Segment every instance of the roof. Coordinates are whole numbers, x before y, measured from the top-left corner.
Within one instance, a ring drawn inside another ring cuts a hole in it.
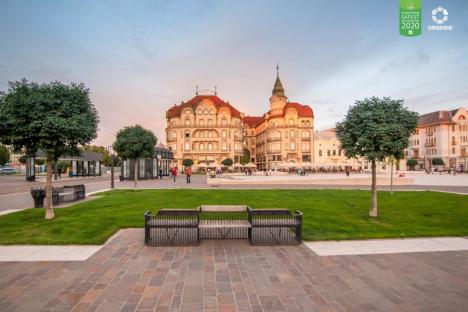
[[[298,113],[299,117],[314,117],[313,111],[311,107],[308,105],[303,105],[299,103],[295,102],[288,102],[285,106],[283,112],[285,113],[287,109],[291,107],[296,109]]]
[[[98,152],[95,152],[81,151],[80,155],[64,155],[59,158],[59,160],[74,160],[93,161],[102,161],[103,159],[103,154]],[[44,159],[47,157],[46,156],[43,150],[38,150],[35,156],[38,159]]]
[[[248,125],[249,128],[255,127],[260,123],[262,122],[264,118],[260,116],[244,116],[243,119],[243,123],[247,125]]]
[[[456,112],[457,110],[453,111],[440,111],[432,112],[427,114],[421,115],[418,118],[418,126],[422,126],[441,123],[449,123],[453,122],[452,117]]]
[[[193,109],[203,100],[207,99],[214,103],[215,107],[219,109],[224,107],[229,109],[232,117],[236,117],[241,118],[241,113],[231,105],[227,102],[224,101],[215,95],[198,95],[193,98],[187,102],[183,102],[183,103],[179,105],[175,105],[169,109],[166,113],[166,117],[169,118],[175,117],[179,117],[183,109],[189,107]]]

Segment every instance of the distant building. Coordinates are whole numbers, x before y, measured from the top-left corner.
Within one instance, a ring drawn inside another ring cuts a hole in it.
[[[417,159],[419,169],[427,169],[431,168],[431,161],[435,158],[440,158],[444,161],[446,168],[463,168],[464,172],[468,170],[468,114],[466,108],[460,108],[450,111],[446,110],[433,112],[419,116],[417,129],[410,139],[407,158]]]

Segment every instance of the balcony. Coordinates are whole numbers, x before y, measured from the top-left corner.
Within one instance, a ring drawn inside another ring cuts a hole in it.
[[[456,145],[457,143],[457,142],[453,140],[452,142],[451,140],[451,145]]]
[[[267,142],[270,142],[281,141],[281,137],[269,137],[268,139],[267,137]]]
[[[309,136],[305,137],[301,137],[301,140],[304,141],[310,141],[311,139],[311,137]]]
[[[437,145],[434,143],[425,143],[424,146],[427,147],[433,147]]]

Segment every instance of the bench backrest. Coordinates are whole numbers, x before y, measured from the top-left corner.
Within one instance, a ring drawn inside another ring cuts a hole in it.
[[[202,205],[198,207],[201,212],[220,212],[224,211],[229,212],[234,212],[247,211],[248,207],[247,205]]]
[[[248,206],[244,205],[202,205],[198,208],[200,213],[199,216],[201,220],[248,220]]]

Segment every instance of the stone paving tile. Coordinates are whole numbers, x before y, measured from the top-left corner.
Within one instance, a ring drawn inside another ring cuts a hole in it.
[[[0,311],[220,311],[431,311],[465,311],[468,304],[468,251],[458,251],[422,253],[342,256],[319,257],[305,246],[290,246],[254,247],[241,240],[218,240],[204,241],[197,247],[146,247],[142,244],[143,230],[125,230],[85,262],[0,262]]]

